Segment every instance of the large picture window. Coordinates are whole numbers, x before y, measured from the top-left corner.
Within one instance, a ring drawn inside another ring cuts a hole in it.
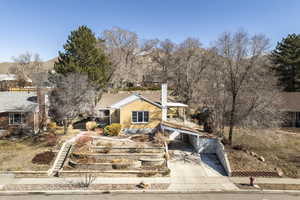
[[[14,125],[19,125],[24,124],[24,120],[25,118],[24,113],[9,113],[9,124]]]
[[[132,111],[132,122],[137,123],[148,123],[149,121],[149,112],[147,111]]]

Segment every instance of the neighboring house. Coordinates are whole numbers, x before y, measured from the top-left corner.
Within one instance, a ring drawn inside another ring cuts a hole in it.
[[[19,87],[19,83],[18,83],[16,75],[12,74],[0,74],[0,91],[8,91],[13,90]],[[24,83],[25,85],[23,86],[30,86],[32,85],[32,81],[29,79]]]
[[[283,92],[281,94],[283,102],[280,109],[287,113],[287,119],[284,125],[284,126],[289,127],[300,127],[300,92]]]
[[[102,98],[96,107],[99,112],[98,116],[100,120],[103,125],[114,123],[120,123],[122,126],[124,132],[132,133],[141,132],[150,132],[154,130],[162,121],[166,121],[172,118],[181,119],[181,121],[185,121],[185,109],[187,105],[180,103],[175,102],[174,99],[167,97],[167,85],[163,84],[161,93],[157,91],[144,92],[138,93],[107,93],[102,96]]]
[[[0,134],[5,132],[6,133],[17,133],[23,130],[29,133],[36,133],[39,129],[39,105],[37,100],[37,96],[36,92],[14,92],[8,91],[10,92],[0,92]]]
[[[149,87],[150,86],[159,86],[162,82],[163,78],[162,80],[163,76],[162,78],[162,73],[151,73],[153,74],[149,74],[143,75],[142,85],[145,86]]]

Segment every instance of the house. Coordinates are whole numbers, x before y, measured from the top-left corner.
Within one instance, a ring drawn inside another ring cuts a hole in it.
[[[145,86],[149,87],[150,86],[159,86],[162,82],[162,73],[151,73],[153,74],[149,74],[143,75],[142,85]]]
[[[14,88],[19,88],[20,83],[17,79],[16,75],[12,74],[0,74],[0,91],[8,91],[16,89]],[[24,87],[26,86],[30,86],[32,85],[32,81],[29,79],[22,83]]]
[[[300,127],[300,92],[285,92],[281,93],[282,100],[283,102],[280,109],[285,112],[286,112],[287,116],[286,122],[285,122],[284,126],[289,127]]]
[[[39,129],[39,111],[40,111],[36,92],[16,92],[9,91],[5,92],[0,92],[0,136],[4,134],[17,133],[21,131],[26,131],[26,133],[36,133]]]
[[[159,126],[162,121],[173,120],[178,120],[185,121],[185,109],[187,105],[177,102],[171,97],[168,98],[167,91],[167,84],[162,84],[162,88],[161,92],[157,91],[146,91],[138,93],[133,93],[127,92],[114,94],[112,93],[107,93],[103,95],[101,101],[97,104],[96,108],[98,112],[98,117],[103,125],[114,123],[119,123],[122,125],[123,131],[129,133],[146,132],[150,132],[154,130]]]

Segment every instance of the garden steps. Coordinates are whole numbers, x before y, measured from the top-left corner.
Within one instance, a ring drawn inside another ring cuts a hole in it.
[[[53,176],[57,174],[62,168],[73,146],[72,142],[68,141],[66,141],[62,146],[57,155],[53,165],[48,171],[48,176]]]

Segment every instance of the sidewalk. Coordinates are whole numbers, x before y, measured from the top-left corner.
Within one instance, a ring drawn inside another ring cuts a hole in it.
[[[2,179],[2,176],[0,179],[0,184],[65,184],[76,183],[81,181],[85,178],[76,178],[78,177],[68,178],[30,178]],[[124,177],[116,178],[105,177],[101,178],[97,178],[93,183],[94,184],[138,184],[142,182],[147,183],[145,184],[166,183],[170,183],[170,178],[168,177],[164,178],[164,177],[151,178],[141,177],[142,178],[136,177]]]

